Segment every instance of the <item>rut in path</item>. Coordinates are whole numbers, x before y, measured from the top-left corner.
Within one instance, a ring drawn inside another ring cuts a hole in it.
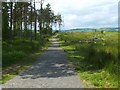
[[[59,45],[59,44],[56,40],[54,36],[52,40],[52,44],[48,49],[48,50],[41,55],[38,59],[37,61],[30,69],[18,76],[17,76],[2,86],[4,88],[82,88],[82,84],[80,80],[78,75],[74,72],[73,67],[72,69],[67,61],[67,56],[66,54]]]

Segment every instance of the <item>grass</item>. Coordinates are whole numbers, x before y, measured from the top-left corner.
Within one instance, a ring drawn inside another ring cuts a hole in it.
[[[65,51],[68,53],[69,61],[74,65],[76,72],[78,72],[84,84],[84,87],[88,87],[107,88],[117,88],[118,86],[118,33],[116,32],[107,32],[103,34],[100,32],[80,32],[78,33],[60,33],[60,35],[58,37],[60,42],[62,43],[61,46],[64,50]]]
[[[24,58],[19,62],[17,62],[17,63],[10,66],[4,69],[3,70],[3,79],[2,77],[3,81],[2,84],[3,82],[3,84],[7,82],[7,81],[11,79],[15,76],[21,73],[30,68],[33,64],[34,62],[35,64],[35,60],[36,61],[38,57],[42,52],[38,52],[40,53],[35,53],[28,56]],[[28,60],[29,60],[29,61],[28,62]]]
[[[35,40],[31,42],[30,40],[18,40],[11,42],[8,41],[6,42],[1,43],[3,44],[3,65],[2,70],[3,76],[2,74],[2,79],[1,83],[3,84],[5,83],[17,75],[18,75],[28,69],[35,63],[37,59],[41,54],[42,53],[45,51],[50,44],[50,43],[47,39],[45,41],[45,39],[41,41],[43,42],[35,41]]]
[[[79,73],[81,78],[85,79],[87,81],[85,82],[83,79],[83,83],[87,84],[86,85],[85,87],[90,87],[88,86],[92,84],[93,87],[98,88],[117,88],[117,84],[118,85],[116,81],[118,79],[116,78],[112,78],[116,76],[111,76],[109,73],[109,72],[102,70],[98,71],[92,73],[87,71],[85,72],[80,73],[82,72]],[[91,84],[85,83],[88,81],[91,81]]]

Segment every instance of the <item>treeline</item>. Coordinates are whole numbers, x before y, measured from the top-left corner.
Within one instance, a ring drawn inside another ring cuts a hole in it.
[[[2,83],[4,83],[9,80],[15,75],[17,75],[21,73],[26,70],[34,64],[37,59],[44,50],[46,50],[49,45],[50,45],[49,40],[54,33],[52,32],[52,28],[58,28],[58,26],[60,30],[62,23],[62,19],[60,14],[56,15],[54,13],[51,8],[51,6],[52,5],[48,4],[43,8],[43,4],[44,0],[41,0],[41,2],[37,4],[40,6],[37,6],[35,0],[32,2],[2,2]]]
[[[12,65],[17,64],[24,63],[25,66],[29,62],[31,62],[30,59],[23,59],[27,57],[28,57],[32,54],[36,54],[34,53],[39,52],[45,51],[42,49],[47,48],[47,47],[50,43],[49,42],[49,38],[54,34],[52,30],[53,26],[55,29],[55,27],[60,29],[62,24],[62,19],[60,14],[55,15],[51,8],[51,6],[52,5],[48,4],[43,8],[43,0],[40,1],[42,2],[38,3],[39,6],[36,5],[37,3],[35,1],[31,2],[2,2],[2,61],[3,71],[5,71],[4,68],[6,68]],[[34,62],[34,60],[31,61]],[[25,63],[25,60],[27,63]],[[39,7],[39,10],[38,8]]]
[[[36,5],[35,0],[33,1],[35,2],[2,2],[2,37],[3,41],[9,40],[22,39],[28,39],[33,40],[39,39],[43,36],[48,35],[52,35],[52,30],[53,24],[55,27],[59,26],[59,30],[61,27],[62,23],[62,19],[60,14],[56,15],[54,13],[51,8],[50,4],[47,4],[45,8],[43,8],[43,2],[45,1],[41,0],[41,2],[39,4],[40,9],[36,9]]]

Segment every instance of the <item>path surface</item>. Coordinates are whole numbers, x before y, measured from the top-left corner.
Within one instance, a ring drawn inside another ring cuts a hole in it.
[[[75,74],[74,70],[72,69],[67,61],[67,57],[65,52],[59,47],[59,43],[56,41],[55,37],[53,37],[52,42],[52,44],[45,53],[43,53],[35,64],[27,71],[9,81],[1,87],[6,88],[82,88],[82,83],[80,81],[79,76]]]

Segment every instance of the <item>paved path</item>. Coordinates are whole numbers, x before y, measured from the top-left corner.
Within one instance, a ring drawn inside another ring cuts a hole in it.
[[[9,81],[5,84],[4,83],[3,88],[82,88],[82,83],[80,81],[79,76],[75,74],[74,70],[70,67],[70,65],[67,61],[67,57],[65,52],[59,47],[59,43],[56,41],[55,37],[53,37],[52,42],[52,44],[45,53],[43,53],[35,64],[27,71]]]

